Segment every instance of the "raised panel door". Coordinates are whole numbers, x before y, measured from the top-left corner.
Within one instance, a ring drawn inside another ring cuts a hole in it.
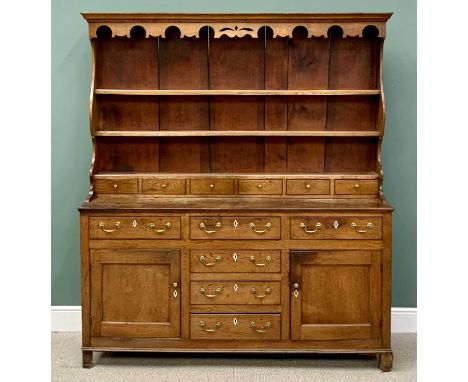
[[[381,253],[377,251],[291,251],[291,339],[296,340],[326,340],[349,339],[367,339],[380,337],[381,297]]]
[[[92,336],[156,337],[180,337],[180,251],[140,250],[122,250],[91,250],[91,308],[92,322],[91,326]]]

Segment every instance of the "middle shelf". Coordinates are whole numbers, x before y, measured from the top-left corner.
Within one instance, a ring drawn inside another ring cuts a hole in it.
[[[298,130],[296,131],[290,130],[286,131],[282,130],[235,131],[230,130],[216,131],[131,131],[122,131],[96,131],[93,136],[106,137],[245,137],[329,137],[377,137],[383,134],[378,131],[302,131]]]
[[[216,90],[200,89],[185,89],[181,90],[173,89],[169,90],[149,89],[96,89],[94,94],[109,95],[169,95],[167,96],[178,95],[184,96],[191,95],[203,95],[207,96],[214,95],[239,95],[243,96],[247,95],[258,96],[266,95],[289,96],[297,96],[301,95],[308,96],[335,96],[354,95],[380,95],[381,91],[378,89],[373,90],[369,89],[362,90],[358,89],[334,89],[336,90],[322,89],[294,90],[253,89],[249,90],[245,89],[237,89],[233,90],[229,89]]]

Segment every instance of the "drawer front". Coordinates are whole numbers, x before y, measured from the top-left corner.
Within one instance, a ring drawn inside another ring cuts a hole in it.
[[[240,240],[253,239],[280,239],[280,217],[222,217],[211,216],[207,217],[190,217],[190,239],[236,239]]]
[[[280,334],[281,318],[280,314],[190,314],[190,335],[191,339],[200,339],[205,340],[209,339],[228,340],[236,340],[240,339],[249,340],[280,340]]]
[[[379,185],[378,180],[335,180],[335,194],[340,195],[377,195],[379,191]]]
[[[265,281],[259,282],[251,281],[245,282],[225,281],[191,281],[191,296],[190,300],[191,304],[228,305],[243,305],[247,304],[252,305],[273,305],[280,304],[281,290],[281,286],[280,282],[273,282]]]
[[[210,178],[208,179],[190,179],[190,194],[216,195],[230,195],[234,194],[234,179],[214,179]]]
[[[239,179],[239,194],[244,195],[281,195],[283,192],[283,185],[281,179],[270,180],[260,179]]]
[[[259,251],[249,250],[192,250],[190,268],[191,272],[199,273],[208,272],[212,273],[225,272],[247,272],[249,273],[280,272],[281,268],[281,250],[257,250]]]
[[[290,228],[291,238],[303,240],[306,239],[382,239],[382,219],[379,217],[312,217],[295,217],[290,220],[291,225]]]
[[[138,193],[138,179],[94,179],[94,190],[96,193],[119,194],[134,194]]]
[[[326,195],[330,194],[330,180],[318,180],[296,179],[287,179],[287,194],[292,195]]]
[[[120,217],[90,217],[90,238],[93,239],[180,239],[180,217],[167,217],[161,216],[149,217]]]
[[[142,194],[186,194],[185,183],[185,179],[142,179]]]

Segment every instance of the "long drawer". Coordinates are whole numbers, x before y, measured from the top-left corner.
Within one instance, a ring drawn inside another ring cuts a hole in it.
[[[260,282],[256,281],[239,282],[231,281],[191,281],[190,286],[191,293],[190,300],[191,304],[220,304],[227,305],[231,304],[236,305],[243,304],[256,305],[263,305],[280,304],[281,292],[281,283],[265,281]]]
[[[139,217],[135,218],[131,217],[109,217],[104,216],[100,217],[90,217],[90,238],[93,239],[180,239],[180,217],[171,217],[157,216]]]
[[[208,216],[204,217],[190,217],[190,239],[233,239],[237,240],[256,239],[280,239],[280,217],[229,217]]]
[[[294,217],[290,219],[290,231],[291,239],[297,239],[301,240],[308,239],[381,239],[382,235],[382,219],[379,217],[349,217],[345,216],[333,217],[309,216],[307,217]]]
[[[190,314],[190,335],[191,339],[207,339],[230,340],[244,339],[245,340],[280,340],[281,317],[280,314]]]
[[[191,272],[201,273],[206,272],[214,273],[223,272],[246,272],[250,273],[273,272],[280,272],[281,268],[281,250],[220,250],[214,249],[212,250],[192,250],[190,257],[190,268]]]

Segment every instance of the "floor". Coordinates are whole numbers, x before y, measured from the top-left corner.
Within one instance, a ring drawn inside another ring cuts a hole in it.
[[[240,381],[244,382],[283,381],[291,382],[320,381],[343,381],[347,382],[364,381],[368,382],[391,381],[416,381],[416,343],[416,334],[396,334],[392,336],[392,345],[394,352],[394,367],[392,372],[384,373],[378,369],[376,360],[363,356],[287,356],[275,356],[271,357],[247,355],[241,357],[222,355],[217,356],[200,354],[192,355],[164,355],[153,353],[94,353],[94,367],[90,369],[82,369],[81,344],[81,333],[52,333],[52,381],[57,382],[61,381],[72,382],[78,381],[109,382],[131,381],[140,382],[148,381],[167,382],[197,382],[201,381],[218,382]]]

